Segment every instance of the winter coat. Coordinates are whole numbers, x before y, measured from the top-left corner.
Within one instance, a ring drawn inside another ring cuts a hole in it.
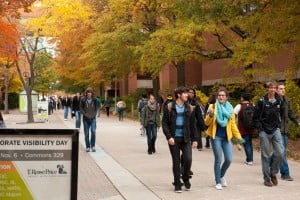
[[[267,94],[259,100],[256,104],[254,111],[254,116],[253,116],[256,129],[258,130],[258,132],[264,131],[268,134],[272,134],[276,129],[281,128],[282,119],[284,114],[284,107],[281,99],[279,95],[275,93],[275,97],[276,101],[272,103],[269,101],[268,94]]]
[[[212,117],[210,117],[208,113],[205,118],[205,123],[208,127],[206,131],[206,134],[212,138],[214,139],[216,135],[217,127],[217,104],[210,104],[208,110],[209,110],[214,108],[214,116]],[[230,120],[229,118],[227,124],[226,128],[227,140],[229,141],[234,137],[239,140],[240,138],[241,140],[241,135],[237,127],[235,119],[235,115],[233,111]]]
[[[186,102],[184,105],[184,125],[183,129],[184,135],[184,142],[187,143],[197,141],[199,140],[199,134],[196,130],[195,117],[195,110],[191,111],[190,105]],[[176,103],[175,102],[171,102],[171,109],[170,113],[169,110],[166,105],[164,111],[162,120],[162,124],[163,132],[167,140],[168,140],[175,137],[176,125],[177,114],[175,105]]]

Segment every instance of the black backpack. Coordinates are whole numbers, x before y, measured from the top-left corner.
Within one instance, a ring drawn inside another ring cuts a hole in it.
[[[254,122],[253,118],[254,112],[254,105],[251,103],[242,103],[241,105],[241,109],[240,113],[241,111],[240,117],[243,127],[247,129],[253,129],[254,127]]]

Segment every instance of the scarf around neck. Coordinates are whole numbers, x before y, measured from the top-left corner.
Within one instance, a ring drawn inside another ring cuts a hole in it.
[[[148,107],[151,111],[155,111],[156,109],[156,104],[154,103],[155,104],[151,104],[149,101],[148,103]]]
[[[221,104],[218,100],[216,101],[217,107],[217,123],[222,127],[226,127],[228,122],[228,118],[229,120],[230,118],[231,117],[233,108],[231,104],[227,101],[223,104]]]

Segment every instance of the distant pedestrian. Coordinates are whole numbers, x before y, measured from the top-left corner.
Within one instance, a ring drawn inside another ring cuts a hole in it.
[[[174,180],[173,184],[174,184],[176,193],[181,193],[182,191],[181,173],[180,166],[181,152],[183,156],[184,164],[182,174],[182,178],[186,190],[190,190],[191,186],[189,173],[191,169],[192,159],[192,148],[197,148],[197,143],[199,136],[196,131],[195,120],[195,113],[192,106],[187,103],[188,95],[188,89],[185,87],[177,87],[174,92],[176,99],[175,101],[168,104],[164,110],[162,121],[162,128],[168,142],[169,148],[172,158],[172,164]]]
[[[105,108],[107,117],[109,117],[110,113],[111,102],[108,98],[104,101],[103,106]]]
[[[208,108],[210,104],[215,104],[216,100],[216,94],[212,93],[209,95],[208,101],[204,109],[204,113],[206,116]],[[205,147],[208,148],[210,148],[210,136],[206,134],[206,143]]]
[[[276,93],[277,89],[277,83],[273,81],[266,83],[267,90],[267,94],[257,101],[255,107],[254,116],[254,120],[257,131],[258,130],[260,142],[261,158],[263,177],[264,181],[264,185],[268,187],[279,184],[276,176],[279,171],[282,162],[284,151],[280,129],[281,127],[281,120],[284,115],[284,108],[282,100],[280,96]],[[272,155],[273,159],[270,159]],[[272,154],[272,149],[273,151],[273,157]]]
[[[252,142],[253,134],[255,133],[255,129],[253,123],[250,127],[249,125],[250,121],[253,121],[254,107],[253,103],[250,101],[251,97],[250,93],[244,92],[241,96],[241,103],[236,105],[234,109],[234,113],[235,113],[238,119],[238,127],[241,134],[246,143],[243,144],[246,157],[245,164],[249,165],[253,165],[253,146]]]
[[[6,128],[3,116],[0,110],[0,128]]]
[[[140,100],[139,98],[137,109],[138,107],[139,117],[140,122],[141,126],[140,129],[141,135],[142,137],[145,133],[145,130],[142,124],[142,110],[148,102],[147,96],[146,94],[142,94],[142,98]]]
[[[208,109],[206,117],[205,122],[208,127],[206,132],[211,138],[211,142],[214,155],[214,171],[216,186],[215,186],[217,190],[222,190],[223,188],[229,186],[225,178],[226,171],[227,171],[232,161],[232,146],[231,139],[234,137],[238,139],[242,143],[244,142],[237,127],[235,120],[235,116],[233,112],[233,108],[228,99],[228,92],[224,87],[220,87],[218,91],[218,96],[215,104],[211,104]],[[224,161],[222,164],[222,154],[224,154]]]
[[[195,106],[195,116],[197,128],[197,132],[199,135],[200,136],[198,142],[197,148],[200,152],[202,149],[202,133],[206,128],[204,121],[203,114],[204,116],[204,110],[200,104],[200,98],[198,97],[199,98],[197,102],[196,93],[195,89],[191,88],[189,88],[188,93],[188,103],[193,106]]]
[[[163,108],[163,113],[165,109],[167,109],[168,102],[169,103],[174,101],[172,94],[167,94],[167,97],[165,103],[164,101],[162,108],[163,106],[162,110]]]
[[[146,130],[147,139],[148,149],[148,154],[151,154],[156,152],[155,143],[156,143],[157,135],[157,129],[161,126],[159,109],[155,100],[155,99],[154,95],[150,94],[148,104],[143,108],[142,113],[142,124],[143,126]]]
[[[101,111],[101,106],[102,108],[101,104],[102,106],[102,101],[101,97],[97,96],[97,117],[100,117]]]
[[[77,92],[75,96],[73,97],[72,104],[72,113],[74,113],[75,117],[75,127],[80,129],[81,124],[81,120],[80,105],[81,96],[80,92]]]
[[[285,86],[283,83],[279,83],[278,85],[277,92],[280,96],[282,100],[284,109],[284,113],[282,118],[281,121],[281,133],[283,145],[284,149],[283,160],[281,167],[280,166],[281,179],[289,181],[293,181],[293,179],[290,175],[290,172],[287,160],[286,154],[286,150],[288,142],[288,136],[287,138],[288,132],[288,121],[289,119],[293,122],[299,126],[300,126],[300,123],[295,114],[291,108],[290,102],[288,98],[288,97],[285,96]]]
[[[68,95],[64,97],[63,97],[62,101],[62,105],[64,110],[64,120],[66,121],[68,119],[69,111],[71,110],[72,100]]]
[[[117,109],[119,117],[119,121],[123,121],[124,113],[124,112],[126,108],[126,104],[121,98],[117,103]]]
[[[94,92],[93,92],[92,88],[87,88],[85,92],[85,96],[81,98],[80,105],[80,111],[83,116],[83,121],[85,138],[86,150],[88,153],[91,149],[93,153],[97,150],[95,150],[96,129],[96,125],[97,105],[97,100],[94,96]],[[89,139],[89,128],[91,131],[91,139]]]

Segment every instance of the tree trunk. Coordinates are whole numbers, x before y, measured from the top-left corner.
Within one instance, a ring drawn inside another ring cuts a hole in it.
[[[32,90],[26,89],[25,92],[26,90],[27,100],[27,123],[33,123],[34,121],[32,107],[32,98],[31,93],[32,95]]]
[[[176,65],[177,71],[177,86],[185,86],[185,60],[183,60],[179,61]]]
[[[158,75],[157,77],[153,79],[153,93],[156,98],[158,98],[159,94],[160,86],[159,82],[160,83]]]

